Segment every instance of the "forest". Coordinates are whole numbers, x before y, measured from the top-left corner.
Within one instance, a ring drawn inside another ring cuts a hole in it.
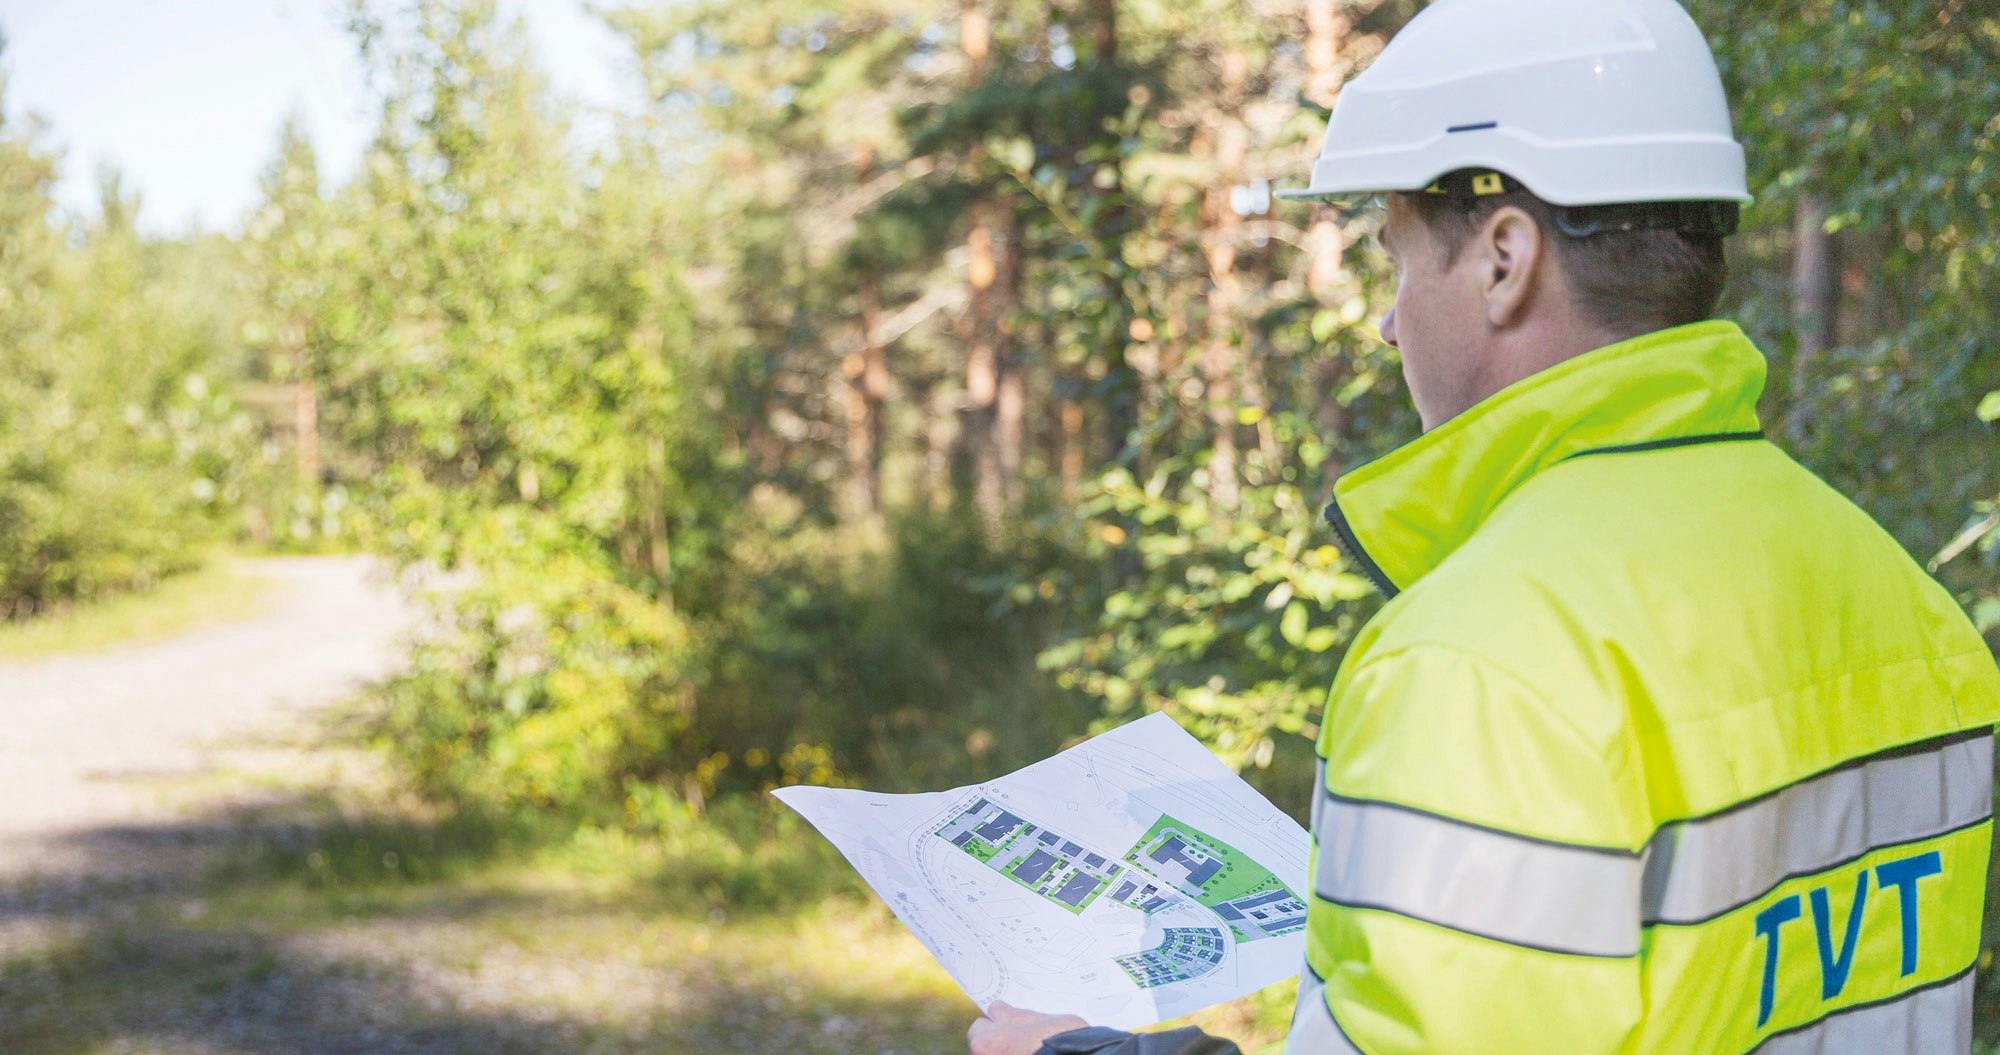
[[[550,840],[584,828],[690,849],[680,873],[715,906],[780,903],[842,868],[764,795],[791,782],[927,791],[1009,771],[1087,733],[1165,710],[1284,808],[1304,817],[1319,713],[1346,645],[1380,603],[1318,518],[1336,476],[1418,435],[1396,356],[1376,330],[1395,284],[1371,214],[1277,200],[1272,191],[1302,185],[1341,87],[1421,5],[1413,0],[693,0],[599,4],[645,91],[611,137],[580,152],[523,29],[484,0],[352,4],[350,36],[379,98],[376,130],[358,172],[334,182],[296,126],[273,143],[259,203],[236,234],[142,237],[131,190],[109,175],[89,220],[57,215],[48,128],[10,119],[0,130],[0,613],[20,623],[171,581],[225,552],[369,552],[443,580],[403,672],[370,692],[370,741],[433,809]],[[2000,12],[1976,0],[1800,0],[1783,15],[1744,0],[1688,0],[1717,52],[1756,197],[1731,245],[1724,307],[1770,358],[1762,414],[1768,436],[1881,522],[2000,646],[2000,44]]]

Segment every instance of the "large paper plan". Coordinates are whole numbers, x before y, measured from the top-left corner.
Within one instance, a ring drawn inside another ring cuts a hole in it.
[[[799,786],[774,792],[830,839],[980,1008],[996,999],[1037,1011],[1078,1014],[1094,1024],[1132,1029],[1238,997],[1300,971],[1306,913],[1307,833],[1264,799],[1169,718],[1155,713],[991,782],[936,793],[899,795]]]

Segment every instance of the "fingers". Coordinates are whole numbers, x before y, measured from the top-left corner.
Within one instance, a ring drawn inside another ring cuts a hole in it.
[[[989,1017],[983,1017],[973,1022],[967,1030],[967,1042],[970,1055],[1028,1055],[1039,1047],[1039,1037],[1029,1037],[1022,1027],[1022,1016],[1035,1017],[1018,1009],[1002,1005],[996,1009],[989,1009]]]
[[[986,1015],[973,1022],[966,1031],[970,1055],[1030,1055],[1040,1047],[1041,1041],[1050,1036],[1086,1025],[1085,1020],[1073,1015],[1048,1015],[1016,1007],[996,999],[987,1008]]]

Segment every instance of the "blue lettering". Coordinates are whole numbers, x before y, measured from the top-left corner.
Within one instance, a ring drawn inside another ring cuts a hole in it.
[[[1837,956],[1831,943],[1831,915],[1827,889],[1823,887],[1810,890],[1821,970],[1823,1000],[1829,1000],[1839,995],[1849,977],[1866,900],[1869,873],[1864,869],[1856,875],[1855,890],[1846,924],[1843,945]]]
[[[1917,970],[1919,945],[1918,895],[1917,884],[1920,879],[1940,874],[1942,869],[1940,852],[1933,851],[1878,865],[1875,870],[1878,884],[1883,888],[1896,887],[1899,899],[1902,945],[1901,974],[1906,977]]]
[[[1758,913],[1754,919],[1756,935],[1766,940],[1765,958],[1759,1000],[1758,1028],[1768,1021],[1773,1008],[1780,939],[1779,930],[1783,924],[1800,918],[1802,911],[1800,899],[1797,895],[1788,895]]]

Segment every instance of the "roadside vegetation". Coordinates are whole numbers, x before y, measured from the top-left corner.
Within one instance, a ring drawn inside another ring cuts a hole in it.
[[[251,618],[262,612],[273,599],[271,583],[256,574],[253,566],[222,562],[170,577],[147,591],[117,594],[54,606],[31,619],[0,622],[0,661],[94,652],[110,647],[137,645],[214,625]]]

